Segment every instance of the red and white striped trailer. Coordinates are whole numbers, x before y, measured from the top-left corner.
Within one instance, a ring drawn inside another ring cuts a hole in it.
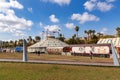
[[[118,37],[116,38],[105,38],[101,39],[96,43],[99,44],[111,44],[111,41],[113,45],[116,49],[119,56],[120,54],[120,38]]]
[[[111,55],[111,45],[109,44],[80,44],[78,45],[70,45],[69,47],[65,47],[64,49],[64,53],[66,51],[67,52],[71,52],[71,55],[78,56],[87,56],[91,55],[91,52],[93,56],[100,57],[105,57],[109,58]]]

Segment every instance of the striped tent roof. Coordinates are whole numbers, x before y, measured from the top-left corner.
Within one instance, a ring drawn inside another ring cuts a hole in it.
[[[99,44],[110,44],[112,42],[109,40],[112,40],[113,45],[118,47],[119,46],[120,48],[120,38],[104,38],[106,39],[101,39],[96,43]]]
[[[69,45],[59,40],[54,38],[55,37],[50,37],[46,38],[46,39],[35,44],[28,47],[62,47],[69,46]]]

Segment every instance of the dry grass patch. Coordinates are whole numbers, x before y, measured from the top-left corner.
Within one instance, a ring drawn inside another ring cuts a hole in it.
[[[96,62],[103,63],[110,63],[114,61],[110,58],[105,58],[93,57],[92,61],[90,58],[91,57],[79,56],[70,56],[56,55],[42,54],[39,56],[35,54],[28,53],[28,59],[31,60],[52,60],[56,61],[54,60],[61,61],[70,61],[85,62],[94,62],[98,63]],[[0,59],[22,59],[22,53],[0,53]]]

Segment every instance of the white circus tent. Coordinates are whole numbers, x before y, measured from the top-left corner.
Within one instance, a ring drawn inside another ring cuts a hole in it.
[[[36,52],[36,51],[43,52],[45,53],[49,51],[55,51],[56,50],[57,52],[60,51],[60,49],[63,49],[63,47],[69,46],[69,45],[57,39],[55,39],[55,37],[54,36],[47,36],[47,38],[46,39],[28,47],[28,52]],[[58,49],[59,49],[59,50]]]

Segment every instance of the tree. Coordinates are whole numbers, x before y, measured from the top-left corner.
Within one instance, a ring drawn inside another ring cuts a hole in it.
[[[89,35],[89,40],[91,40],[93,31],[91,30],[88,31]]]
[[[98,37],[95,35],[94,34],[90,42],[93,44],[94,42],[96,44],[98,41]]]
[[[10,39],[9,45],[10,47],[14,47],[14,42],[11,40]]]
[[[89,40],[89,33],[86,29],[84,32],[86,35],[87,33],[87,39],[85,40]]]
[[[85,30],[84,33],[87,34],[87,39],[85,36],[85,43],[97,43],[98,39],[98,36],[94,33],[97,31],[93,30],[87,30],[89,31]]]
[[[35,41],[38,42],[41,40],[40,36],[35,36]]]
[[[76,36],[76,35],[75,33],[72,37],[74,40]]]
[[[113,35],[103,35],[105,36],[101,36],[101,38],[115,38],[115,36]]]
[[[85,30],[84,33],[87,34],[87,39],[88,41],[92,39],[93,35],[95,34],[95,30],[87,30],[89,31]]]
[[[9,47],[9,42],[7,41],[3,41],[3,43],[2,47],[5,48]]]
[[[91,36],[92,39],[94,36],[96,31],[94,30],[90,30],[92,31]]]
[[[76,34],[75,34],[72,36],[73,37],[69,39],[65,42],[68,44],[76,44],[76,39],[75,41]]]
[[[97,33],[99,39],[100,38],[104,35],[101,33]]]
[[[77,38],[78,38],[78,34],[79,28],[77,25],[75,28]]]
[[[62,41],[64,41],[65,37],[61,34],[60,33],[58,39]]]
[[[92,35],[95,35],[95,32],[97,31],[93,30],[92,31]]]
[[[18,46],[17,45],[17,40],[15,40],[14,43],[14,47]]]
[[[27,40],[29,42],[33,41],[32,40],[32,37],[30,35]]]
[[[117,32],[117,36],[120,37],[120,27],[117,27],[116,30]]]
[[[76,34],[74,34],[71,39],[70,37],[69,39],[65,41],[67,44],[84,44],[85,42],[86,41],[79,39],[81,38],[76,38],[75,40]]]
[[[87,40],[91,40],[93,36],[94,36],[96,31],[94,30],[87,30],[89,31],[85,30],[84,33],[87,34]]]
[[[60,37],[62,37],[62,34],[59,34]]]
[[[18,46],[23,46],[23,39],[19,39],[18,44]]]
[[[28,42],[28,46],[32,45],[32,42],[33,40],[31,36],[29,36],[27,40]]]

